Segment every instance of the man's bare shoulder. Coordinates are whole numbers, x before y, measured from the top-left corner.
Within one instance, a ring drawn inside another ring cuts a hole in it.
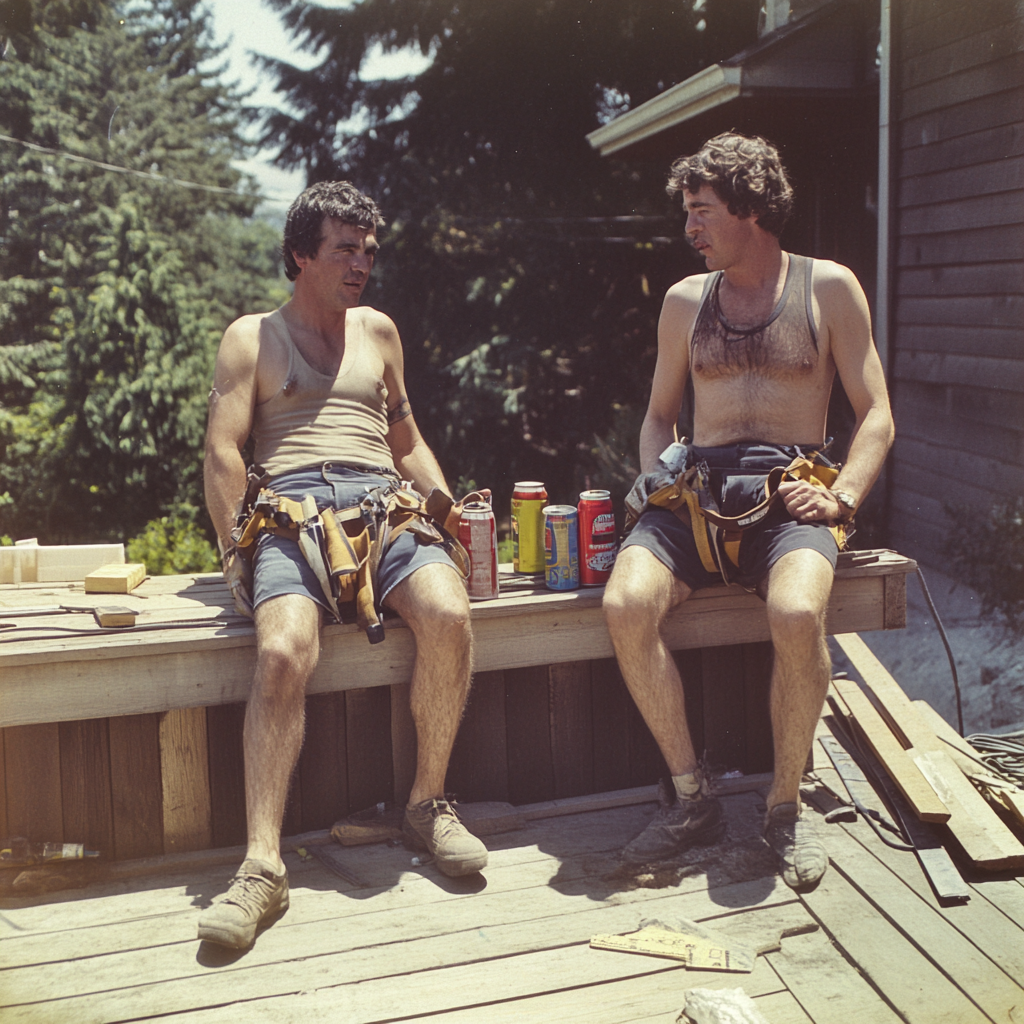
[[[837,297],[843,294],[856,294],[862,292],[862,288],[856,276],[848,267],[830,260],[822,259],[815,259],[813,269],[813,288],[819,299],[832,295]]]
[[[677,282],[668,289],[665,298],[666,304],[670,302],[687,305],[699,303],[706,282],[711,274],[697,274],[685,278]]]
[[[261,325],[271,313],[245,314],[232,322],[224,332],[222,344],[235,346],[258,345]]]

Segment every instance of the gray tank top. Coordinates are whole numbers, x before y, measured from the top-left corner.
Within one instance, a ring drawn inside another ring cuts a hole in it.
[[[807,370],[818,359],[818,341],[811,304],[813,259],[790,253],[783,293],[768,319],[763,323],[747,327],[732,326],[721,313],[718,297],[722,276],[721,271],[710,274],[706,278],[691,340],[691,366],[695,375],[712,374],[725,370],[753,372],[770,369],[775,372]]]
[[[275,477],[287,472],[321,465],[326,462],[362,467],[395,468],[392,453],[385,439],[388,431],[386,402],[387,392],[372,346],[362,329],[346,332],[346,350],[336,378],[322,374],[307,363],[292,340],[282,313],[278,310],[266,317],[261,326],[261,344],[281,345],[287,353],[288,369],[283,387],[274,395],[254,409],[255,461]]]

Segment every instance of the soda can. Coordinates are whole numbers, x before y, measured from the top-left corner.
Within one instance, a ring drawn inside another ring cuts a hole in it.
[[[465,583],[470,600],[489,600],[499,597],[499,585],[496,526],[493,512],[489,504],[481,501],[468,503],[463,506],[459,527],[459,540],[469,556],[470,572]]]
[[[550,505],[543,509],[545,520],[545,563],[547,588],[555,590],[576,590],[580,584],[578,548],[578,510],[572,505]]]
[[[544,483],[535,481],[515,482],[511,505],[511,526],[513,546],[513,568],[515,572],[526,574],[542,574],[545,570],[544,519],[543,511],[548,501],[548,496]]]
[[[608,490],[589,490],[581,493],[578,509],[579,529],[580,582],[582,586],[597,586],[607,583],[616,558],[618,548],[612,499]]]

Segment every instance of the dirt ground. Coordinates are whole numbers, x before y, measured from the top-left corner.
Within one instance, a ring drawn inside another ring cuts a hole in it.
[[[991,616],[982,617],[980,596],[934,568],[922,566],[923,574],[954,654],[962,696],[965,732],[1005,732],[1024,728],[1024,638],[1012,638]],[[907,629],[900,631],[863,633],[862,637],[912,699],[925,699],[953,725],[957,722],[953,680],[947,654],[917,578],[913,576],[907,578]],[[832,642],[834,668],[841,671],[849,667],[837,646]]]

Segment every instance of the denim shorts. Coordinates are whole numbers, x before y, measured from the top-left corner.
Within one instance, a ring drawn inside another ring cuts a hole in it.
[[[340,509],[357,505],[370,490],[399,480],[396,474],[386,469],[358,469],[327,463],[320,468],[308,468],[283,474],[271,480],[267,487],[279,495],[300,501],[307,495],[313,495],[320,511],[330,507]],[[295,541],[262,532],[257,539],[254,560],[254,608],[269,599],[286,594],[296,594],[310,598],[326,610],[328,606],[318,580]],[[455,566],[441,545],[420,543],[411,531],[402,531],[382,555],[379,566],[376,600],[380,605],[395,586],[422,566],[435,562],[449,565],[455,572]]]
[[[797,447],[751,443],[717,447],[691,447],[690,465],[703,459],[710,469],[711,487],[723,515],[734,516],[750,510],[763,500],[765,479],[771,468],[788,465],[796,456],[806,454]],[[739,568],[729,566],[731,581],[752,589],[765,580],[773,565],[784,555],[793,550],[808,549],[820,552],[835,569],[838,553],[835,537],[825,524],[795,522],[783,505],[778,505],[756,526],[744,532],[740,549]],[[708,572],[701,561],[691,528],[669,510],[653,508],[644,513],[621,547],[636,545],[649,549],[691,591],[722,583],[721,574]]]

